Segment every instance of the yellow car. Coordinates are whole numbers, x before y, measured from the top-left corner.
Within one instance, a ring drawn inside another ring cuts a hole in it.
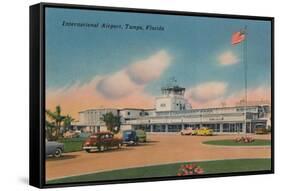
[[[196,131],[196,135],[207,136],[213,135],[213,130],[206,127],[203,127],[197,130]]]

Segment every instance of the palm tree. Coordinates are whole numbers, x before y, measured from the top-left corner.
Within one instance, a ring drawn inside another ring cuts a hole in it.
[[[105,122],[108,132],[109,131],[115,134],[119,133],[121,124],[121,119],[119,115],[116,116],[111,112],[102,115],[101,120]]]
[[[53,130],[55,126],[54,122],[50,122],[46,120],[45,123],[46,130],[45,128],[46,132],[46,136],[47,140],[51,141],[54,140],[53,134]]]
[[[54,112],[53,112],[49,110],[46,110],[46,113],[48,117],[52,122],[49,123],[49,124],[53,123],[55,130],[55,139],[58,139],[59,135],[60,137],[59,131],[61,127],[61,123],[62,123],[65,117],[66,116],[61,115],[61,108],[58,104],[58,107],[57,105]]]
[[[75,119],[70,116],[71,115],[66,115],[64,119],[63,120],[63,125],[65,129],[68,129],[71,125],[71,124]]]

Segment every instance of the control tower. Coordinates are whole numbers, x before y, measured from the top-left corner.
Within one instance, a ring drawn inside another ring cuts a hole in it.
[[[156,111],[160,112],[161,111],[181,111],[189,109],[191,109],[191,105],[187,102],[189,101],[184,98],[185,90],[186,89],[175,84],[177,80],[173,80],[173,83],[170,83],[165,86],[161,88],[162,95],[158,97],[156,97]]]

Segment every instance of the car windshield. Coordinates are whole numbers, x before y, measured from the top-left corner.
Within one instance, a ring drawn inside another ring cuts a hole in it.
[[[145,133],[145,132],[141,130],[137,130],[139,131],[136,131],[137,135],[144,135]]]
[[[126,135],[131,135],[133,133],[130,131],[128,131],[123,133]]]

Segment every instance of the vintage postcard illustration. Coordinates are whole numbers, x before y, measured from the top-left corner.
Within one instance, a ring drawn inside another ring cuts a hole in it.
[[[235,18],[224,18],[157,14],[47,7],[45,11],[45,58],[46,88],[45,113],[46,117],[45,132],[46,137],[45,152],[46,184],[121,180],[164,177],[198,176],[212,174],[264,171],[271,171],[271,22],[264,20],[251,20]]]

